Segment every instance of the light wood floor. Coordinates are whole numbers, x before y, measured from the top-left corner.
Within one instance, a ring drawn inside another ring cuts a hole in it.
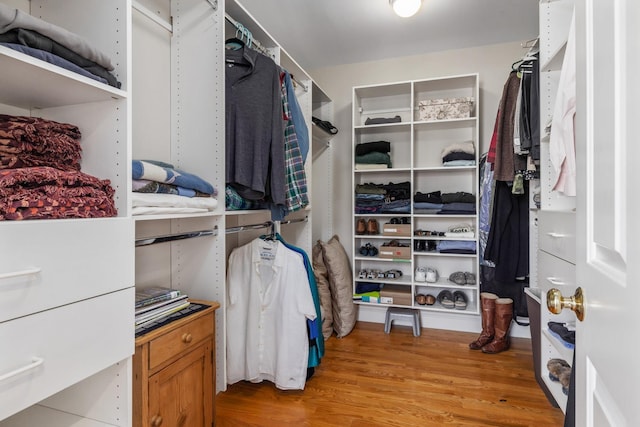
[[[218,394],[216,402],[216,426],[348,426],[355,427],[388,426],[563,426],[562,410],[552,407],[535,381],[530,343],[529,339],[513,339],[510,350],[494,356],[467,349],[468,343],[476,338],[476,334],[429,329],[423,329],[421,337],[413,337],[410,326],[394,326],[390,334],[384,334],[382,324],[360,322],[351,334],[341,339],[332,336],[326,343],[326,353],[314,376],[308,380],[304,391],[280,391],[270,382],[255,384],[243,382],[229,386],[226,392]]]

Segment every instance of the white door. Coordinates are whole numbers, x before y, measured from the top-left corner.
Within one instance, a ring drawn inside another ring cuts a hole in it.
[[[584,290],[586,306],[584,322],[578,322],[576,337],[576,427],[598,426],[640,426],[640,352],[640,162],[640,79],[634,75],[640,72],[640,0],[580,0],[576,3],[577,90],[576,139],[578,188],[577,201],[577,282]]]

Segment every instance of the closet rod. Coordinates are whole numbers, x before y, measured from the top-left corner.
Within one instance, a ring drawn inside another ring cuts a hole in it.
[[[269,221],[266,222],[258,224],[252,224],[232,227],[226,228],[226,234],[229,234],[236,233],[248,230],[253,230],[265,228],[270,228],[273,224],[273,222]]]
[[[170,22],[164,20],[151,10],[145,6],[141,4],[138,0],[132,0],[132,7],[138,11],[145,16],[161,26],[171,33],[173,32],[172,25]]]
[[[266,228],[270,228],[274,226],[278,222],[270,221],[265,221],[267,222],[257,224],[253,224],[230,227],[226,229],[226,234],[238,233],[242,231],[259,229]],[[308,222],[308,217],[298,219],[290,220],[279,222],[280,225],[284,225],[303,222]]]
[[[143,238],[135,240],[135,247],[143,246],[179,240],[208,236],[213,236],[218,234],[218,228],[217,225],[214,229],[197,231],[182,233],[165,235]]]
[[[281,221],[280,224],[283,225],[298,223],[304,222],[308,222],[308,217],[305,216],[304,218],[295,219],[291,220]]]
[[[251,43],[253,47],[255,45],[256,49],[267,56],[273,58],[272,54],[257,40],[255,40],[251,35]],[[227,13],[225,13],[225,19],[237,29],[244,28],[247,28],[233,18]],[[298,80],[291,74],[290,75],[291,79],[298,85],[302,87],[305,92],[308,92],[308,87],[304,84]]]

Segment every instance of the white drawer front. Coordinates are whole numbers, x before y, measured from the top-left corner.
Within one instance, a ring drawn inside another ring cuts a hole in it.
[[[576,274],[575,265],[551,255],[543,251],[538,251],[538,274],[539,286],[546,291],[551,288],[557,288],[570,295],[575,291],[576,286]]]
[[[133,286],[134,282],[134,246],[133,221],[126,218],[85,220],[59,220],[11,222],[4,221],[0,223],[0,234],[2,241],[0,248],[0,322]]]
[[[20,411],[132,355],[134,350],[134,287],[125,290],[6,322],[0,324],[0,341],[3,349],[0,353],[0,420]]]
[[[539,215],[539,223],[538,227],[539,233],[539,248],[549,253],[574,264],[576,261],[576,232],[575,213],[571,212],[553,211],[540,210]]]

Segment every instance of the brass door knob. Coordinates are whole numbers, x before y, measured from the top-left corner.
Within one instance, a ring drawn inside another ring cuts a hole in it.
[[[579,287],[576,290],[574,295],[569,297],[563,297],[561,291],[555,288],[550,289],[547,293],[547,307],[550,312],[554,314],[560,314],[563,308],[567,308],[573,311],[579,321],[583,321],[585,313],[583,290]]]
[[[182,341],[187,344],[191,343],[193,338],[191,334],[189,333],[184,333],[182,336]]]

